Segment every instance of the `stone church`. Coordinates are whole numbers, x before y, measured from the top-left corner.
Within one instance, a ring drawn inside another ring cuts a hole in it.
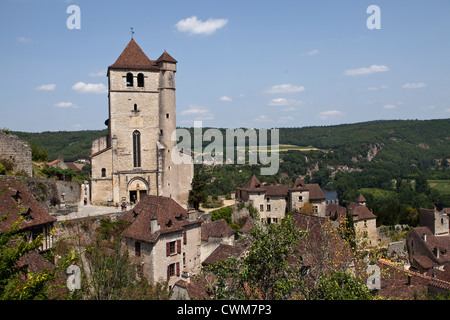
[[[172,141],[171,137],[176,128],[175,77],[177,61],[165,51],[157,60],[150,60],[135,41],[132,38],[114,64],[110,65],[107,72],[108,82],[109,117],[105,122],[108,128],[108,135],[93,141],[91,152],[91,204],[106,202],[120,203],[125,202],[138,202],[145,194],[170,197],[184,208],[188,207],[188,195],[193,175],[193,162],[190,155],[182,155],[176,147],[176,141]],[[170,153],[178,152],[177,156],[185,159],[181,164],[174,164]]]

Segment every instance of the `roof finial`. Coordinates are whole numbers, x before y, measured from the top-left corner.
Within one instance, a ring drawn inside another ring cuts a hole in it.
[[[131,34],[131,38],[133,39],[133,36],[135,32],[133,31],[133,27],[130,27],[131,31],[130,30]]]

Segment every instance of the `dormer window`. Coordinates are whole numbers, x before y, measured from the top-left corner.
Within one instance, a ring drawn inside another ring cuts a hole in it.
[[[15,194],[12,196],[17,203],[19,200],[21,200],[20,193],[20,191],[18,190],[16,190]]]
[[[22,212],[21,215],[24,219],[26,222],[30,222],[32,218],[31,217],[31,213],[32,211],[30,207],[28,207],[26,211]]]
[[[127,73],[126,78],[126,83],[127,87],[133,87],[133,74],[131,73]]]
[[[172,225],[172,220],[168,218],[167,218],[165,222],[165,224],[169,229]]]

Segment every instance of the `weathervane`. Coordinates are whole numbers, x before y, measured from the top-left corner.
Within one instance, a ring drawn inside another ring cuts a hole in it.
[[[133,39],[133,36],[135,32],[133,31],[133,27],[130,27],[131,31],[130,30],[131,34],[131,38]]]

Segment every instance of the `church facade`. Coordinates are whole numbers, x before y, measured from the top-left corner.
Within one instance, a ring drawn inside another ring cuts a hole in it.
[[[150,60],[135,41],[132,38],[115,63],[108,67],[107,75],[108,81],[109,117],[105,122],[108,128],[108,135],[93,141],[91,152],[91,203],[96,204],[107,202],[119,203],[125,202],[138,202],[145,194],[170,197],[186,209],[188,205],[188,196],[193,175],[193,162],[190,155],[177,155],[186,158],[181,164],[175,164],[172,160],[171,152],[179,152],[176,148],[176,141],[172,141],[171,137],[176,128],[175,77],[177,61],[165,51],[157,60]]]

